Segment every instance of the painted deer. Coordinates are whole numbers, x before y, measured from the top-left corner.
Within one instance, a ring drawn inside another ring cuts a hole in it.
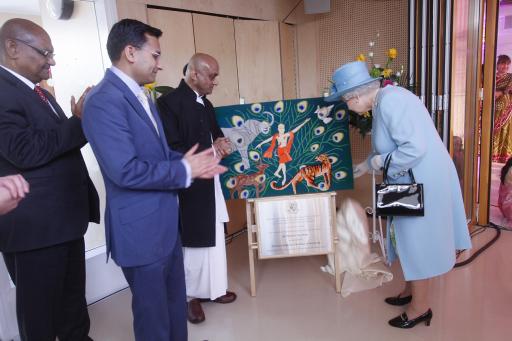
[[[255,190],[256,197],[259,197],[259,195],[263,190],[265,186],[265,182],[259,182],[258,179],[259,176],[263,175],[266,169],[270,165],[262,163],[260,163],[255,167],[259,170],[257,172],[249,174],[241,174],[235,177],[235,182],[234,186],[230,190],[230,195],[232,199],[235,199],[235,193],[237,193],[237,196],[240,197],[240,192],[245,188],[250,186],[254,186]]]

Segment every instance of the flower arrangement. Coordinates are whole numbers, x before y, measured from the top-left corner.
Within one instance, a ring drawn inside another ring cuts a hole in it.
[[[404,69],[402,64],[400,71],[395,72],[389,67],[398,54],[396,48],[391,48],[386,51],[387,60],[385,66],[383,67],[379,64],[373,63],[373,53],[371,50],[368,54],[371,67],[369,71],[370,75],[375,78],[382,77],[383,81],[383,87],[389,85],[389,84],[398,85],[402,83],[402,77]],[[357,61],[366,61],[366,57],[363,53],[357,56]],[[370,46],[373,46],[374,42],[370,42]]]
[[[373,40],[369,44],[369,51],[367,55],[363,54],[359,54],[355,60],[369,63],[369,73],[372,77],[377,78],[382,77],[382,87],[392,84],[395,85],[405,85],[404,69],[403,64],[399,71],[395,72],[391,67],[392,62],[397,58],[398,52],[396,48],[389,48],[386,52],[386,56],[387,58],[384,67],[379,64],[374,63],[374,54],[373,50],[376,44]],[[349,111],[349,124],[359,130],[359,133],[364,137],[371,131],[372,123],[372,115],[371,111],[365,113],[361,115],[351,111]],[[380,36],[377,33],[377,38]]]
[[[154,102],[156,103],[156,99],[161,96],[166,94],[175,89],[169,86],[156,86],[156,82],[152,82],[154,83],[149,83],[144,85],[144,87],[146,91],[153,101]]]

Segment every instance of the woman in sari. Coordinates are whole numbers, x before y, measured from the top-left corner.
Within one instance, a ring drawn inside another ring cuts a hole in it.
[[[497,62],[496,78],[495,101],[495,113],[494,118],[492,158],[494,162],[499,162],[504,163],[512,154],[512,74],[508,70],[512,60],[506,55],[499,55]]]

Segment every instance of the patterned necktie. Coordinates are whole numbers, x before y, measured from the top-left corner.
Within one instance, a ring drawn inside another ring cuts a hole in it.
[[[36,85],[34,89],[34,90],[36,93],[44,103],[48,105],[54,114],[60,119],[62,119],[62,118],[51,104],[40,86]]]
[[[49,104],[48,98],[47,98],[42,89],[40,86],[36,85],[34,89],[34,90],[40,98],[44,103]]]

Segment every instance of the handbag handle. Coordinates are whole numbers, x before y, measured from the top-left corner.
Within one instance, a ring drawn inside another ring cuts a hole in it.
[[[383,180],[384,184],[388,184],[388,171],[392,156],[391,155],[393,154],[389,153],[386,157],[385,159],[383,173]],[[414,177],[413,172],[411,168],[409,168],[408,171],[410,177],[413,184],[416,184],[415,178]]]

